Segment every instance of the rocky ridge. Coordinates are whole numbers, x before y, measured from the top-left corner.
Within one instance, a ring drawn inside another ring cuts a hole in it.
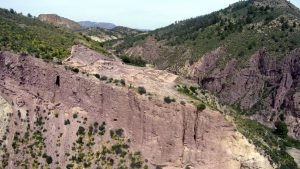
[[[29,56],[20,56],[5,52],[0,55],[0,81],[1,97],[13,107],[13,114],[7,127],[11,131],[6,134],[7,139],[4,144],[9,154],[7,161],[10,168],[16,165],[15,162],[27,157],[26,153],[19,157],[10,144],[15,140],[14,133],[25,134],[26,118],[29,118],[29,124],[34,125],[34,119],[44,119],[42,125],[48,130],[43,131],[45,138],[45,145],[43,151],[47,153],[44,158],[49,159],[49,155],[56,163],[48,163],[51,168],[55,166],[65,167],[69,159],[63,152],[71,152],[71,145],[76,139],[76,128],[83,125],[87,126],[96,122],[100,123],[105,121],[109,130],[120,128],[124,129],[124,133],[129,140],[133,151],[140,151],[150,168],[157,166],[165,168],[183,168],[187,166],[194,168],[242,168],[273,168],[265,157],[256,151],[254,146],[249,143],[242,135],[235,131],[234,126],[225,120],[221,113],[207,109],[199,113],[191,104],[184,106],[176,103],[166,104],[159,100],[138,95],[134,90],[126,87],[115,87],[83,74],[65,70],[64,66],[54,65]],[[61,146],[55,146],[56,138],[61,133],[60,140]],[[69,118],[71,127],[61,124]],[[79,120],[72,119],[73,113],[78,114]],[[39,158],[39,163],[43,164]]]
[[[38,19],[44,22],[45,22],[56,25],[56,26],[69,28],[70,29],[74,29],[76,30],[81,28],[80,24],[79,24],[76,22],[66,18],[59,16],[55,14],[40,14],[38,17]]]
[[[266,50],[259,51],[250,58],[247,62],[247,66],[240,70],[235,59],[230,60],[223,69],[217,68],[216,63],[217,59],[223,55],[225,51],[219,48],[214,51],[206,55],[190,67],[190,76],[199,82],[199,84],[218,96],[223,103],[235,105],[242,110],[247,110],[252,109],[253,117],[258,120],[273,127],[274,122],[275,122],[284,116],[284,119],[289,127],[290,135],[291,135],[299,139],[299,89],[300,84],[299,81],[300,73],[299,60],[300,50],[298,49],[293,51],[280,61],[269,57]],[[273,112],[281,112],[276,114]],[[255,114],[256,110],[259,113]]]

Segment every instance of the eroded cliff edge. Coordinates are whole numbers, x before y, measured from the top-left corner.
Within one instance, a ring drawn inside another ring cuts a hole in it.
[[[14,168],[14,161],[25,157],[15,153],[11,146],[16,132],[25,133],[25,126],[29,123],[33,125],[33,119],[37,118],[32,111],[39,107],[42,111],[41,115],[45,119],[45,151],[52,156],[53,160],[59,162],[50,164],[50,168],[65,166],[69,159],[63,154],[70,151],[72,143],[76,140],[76,131],[78,126],[84,124],[71,120],[71,126],[64,125],[65,119],[71,119],[74,111],[86,119],[86,126],[95,122],[106,122],[108,129],[123,128],[126,136],[131,139],[130,144],[135,151],[140,151],[147,160],[150,168],[157,166],[168,168],[182,168],[189,166],[196,168],[226,168],[230,169],[239,168],[272,168],[268,160],[256,151],[254,146],[249,143],[243,136],[236,131],[233,125],[226,121],[221,113],[207,109],[201,112],[196,111],[195,107],[188,105],[184,106],[176,103],[166,104],[163,101],[138,95],[133,89],[117,87],[102,83],[95,78],[65,70],[63,66],[51,64],[29,56],[20,56],[6,52],[0,54],[0,96],[6,101],[4,105],[10,104],[13,112],[10,120],[5,127],[10,129],[6,134],[6,139],[2,144],[6,145],[9,154],[8,163],[8,168]],[[61,133],[61,146],[55,146],[56,138]],[[24,120],[28,113],[29,121]],[[54,114],[59,114],[58,120]]]
[[[263,49],[257,52],[248,59],[241,63],[236,59],[232,59],[222,66],[220,66],[220,61],[226,53],[225,48],[221,47],[203,56],[199,61],[187,68],[189,71],[189,76],[198,81],[200,85],[219,97],[222,102],[228,105],[231,105],[242,112],[270,127],[274,127],[274,123],[281,120],[285,122],[288,126],[290,135],[298,139],[300,138],[299,121],[299,115],[300,111],[299,106],[300,103],[299,98],[300,61],[299,57],[300,53],[300,49],[297,49],[289,53],[283,58],[275,58],[269,55],[267,49]]]

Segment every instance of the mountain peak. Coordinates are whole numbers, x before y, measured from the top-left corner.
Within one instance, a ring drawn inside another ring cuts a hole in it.
[[[112,29],[118,26],[114,25],[116,24],[105,22],[99,22],[85,21],[81,21],[79,22],[78,22],[82,27],[87,28],[101,28],[108,29]]]
[[[290,2],[286,0],[252,0],[255,5],[262,6],[278,7],[282,7],[295,8],[295,6]]]

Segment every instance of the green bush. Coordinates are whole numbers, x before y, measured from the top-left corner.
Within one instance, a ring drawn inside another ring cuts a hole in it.
[[[197,111],[202,111],[206,109],[206,105],[202,103],[200,104],[198,104],[197,107]]]
[[[101,76],[100,79],[102,81],[106,81],[108,79],[107,76]]]
[[[105,133],[105,127],[106,123],[104,121],[100,127],[99,125],[99,135],[103,136]]]
[[[76,73],[79,73],[79,69],[77,68],[71,67],[71,70]]]
[[[276,122],[275,125],[276,128],[274,132],[275,134],[282,138],[286,138],[288,133],[288,129],[286,124],[284,122],[280,121],[281,122]]]
[[[64,125],[69,125],[70,123],[69,119],[68,119],[64,121]]]
[[[138,93],[141,95],[146,94],[146,89],[143,87],[138,87]]]
[[[81,126],[80,125],[76,134],[77,135],[85,135],[85,128],[84,128]]]
[[[145,61],[140,57],[134,57],[122,56],[121,58],[124,63],[136,66],[145,67],[146,65],[146,61]]]
[[[176,101],[174,98],[170,98],[168,95],[168,97],[164,97],[164,102],[169,104],[173,102],[177,102]]]
[[[94,74],[94,76],[98,79],[100,79],[100,75],[98,74]]]
[[[130,167],[134,169],[137,168],[141,168],[143,164],[143,161],[142,161],[140,153],[135,153],[131,158],[131,160]]]
[[[51,156],[47,156],[46,159],[47,164],[51,164],[52,162],[53,161]]]
[[[47,164],[51,164],[53,161],[52,157],[47,155],[45,152],[42,156],[42,157],[46,159]]]
[[[117,136],[122,137],[123,137],[124,130],[122,129],[117,129],[115,132]]]
[[[191,86],[190,89],[192,92],[196,94],[197,92],[196,93],[197,87]]]
[[[126,83],[124,79],[121,79],[120,82],[122,86],[126,86]]]
[[[122,129],[118,129],[116,130],[110,130],[110,135],[112,139],[117,140],[121,138],[124,138],[124,133],[123,135],[124,130]]]

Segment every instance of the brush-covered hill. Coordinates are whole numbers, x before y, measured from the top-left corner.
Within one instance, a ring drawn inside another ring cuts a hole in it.
[[[226,49],[226,55],[220,64],[224,63],[231,58],[235,58],[242,63],[253,54],[264,47],[267,48],[270,55],[277,57],[282,57],[288,52],[298,47],[300,43],[299,19],[300,13],[298,9],[293,5],[285,0],[265,1],[256,0],[256,1],[248,0],[250,1],[242,1],[229,6],[228,8],[206,15],[177,22],[166,27],[154,31],[148,36],[138,37],[145,40],[135,43],[139,41],[130,39],[122,45],[119,46],[119,50],[133,46],[146,45],[147,48],[147,42],[154,40],[156,48],[151,45],[156,59],[151,59],[151,53],[144,51],[140,51],[132,49],[127,52],[132,55],[141,55],[160,68],[168,68],[175,71],[180,72],[180,68],[184,66],[186,61],[195,62],[205,54],[221,46]],[[160,58],[164,58],[162,62]]]
[[[117,51],[122,55],[128,55],[132,57],[141,57],[161,69],[166,69],[182,75],[192,79],[199,84],[200,87],[208,90],[217,96],[224,103],[232,106],[236,109],[252,118],[257,120],[272,128],[277,128],[280,121],[289,128],[289,134],[299,139],[300,137],[300,127],[298,122],[300,114],[300,49],[296,49],[300,47],[300,13],[299,9],[289,2],[285,0],[250,0],[248,1],[241,1],[232,5],[225,9],[206,15],[177,22],[166,27],[156,30],[146,35],[127,38],[124,42],[117,47]]]
[[[70,55],[72,45],[80,43],[83,44],[90,48],[94,49],[100,52],[105,52],[105,51],[101,44],[97,42],[93,41],[89,38],[85,36],[75,33],[68,29],[63,28],[59,28],[53,25],[42,22],[38,18],[27,17],[17,13],[17,12],[12,9],[10,10],[4,9],[0,9],[0,44],[1,50],[11,50],[17,52],[23,53],[27,53],[45,59],[52,59],[54,58],[61,59],[65,58]]]

